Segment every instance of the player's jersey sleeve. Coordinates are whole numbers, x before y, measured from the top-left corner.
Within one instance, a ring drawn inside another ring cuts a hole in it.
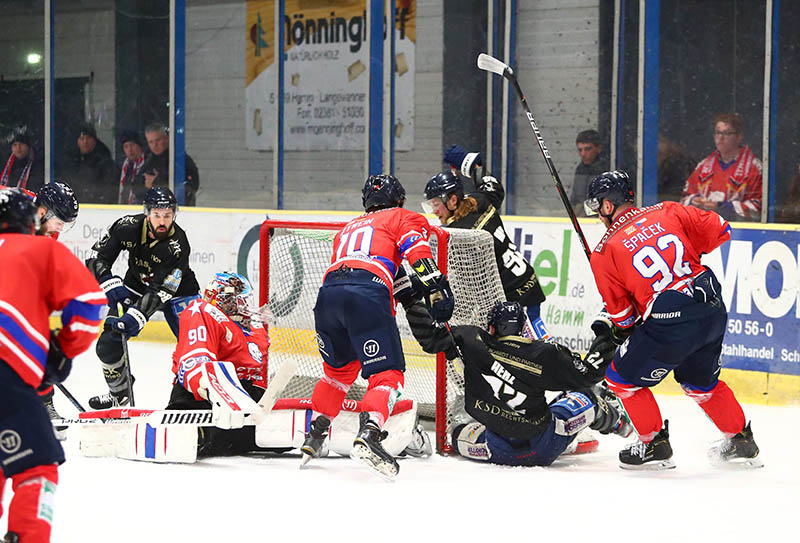
[[[624,271],[617,269],[616,262],[613,254],[602,255],[594,251],[590,261],[593,274],[600,294],[612,321],[621,328],[627,328],[633,325],[638,315],[630,292],[621,281]]]
[[[405,258],[410,263],[423,258],[432,258],[429,240],[431,229],[430,225],[425,217],[418,213],[400,209],[406,213],[400,214],[400,219],[398,223],[398,233],[397,246],[398,252],[401,258]]]
[[[685,206],[672,202],[665,202],[665,212],[670,214],[680,222],[692,245],[699,255],[709,253],[730,239],[731,228],[728,222],[715,212],[702,210],[698,208]]]
[[[86,265],[96,278],[100,279],[112,273],[112,267],[123,248],[123,234],[125,229],[125,225],[131,221],[133,216],[127,216],[119,219],[112,224],[99,240],[91,247],[94,252],[93,256],[86,260]]]

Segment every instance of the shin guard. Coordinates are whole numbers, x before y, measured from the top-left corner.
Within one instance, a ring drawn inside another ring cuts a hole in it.
[[[727,439],[742,431],[745,426],[745,417],[741,406],[730,389],[725,382],[720,380],[712,389],[704,390],[685,383],[681,385],[684,393],[695,401],[723,434]]]
[[[38,466],[12,476],[14,494],[9,507],[8,530],[19,535],[21,541],[28,543],[48,543],[50,538],[55,492],[57,488],[58,478],[57,466],[52,464],[45,466]]]
[[[343,401],[350,387],[357,377],[360,369],[360,362],[352,361],[341,368],[336,368],[324,363],[323,366],[325,375],[317,382],[312,395],[312,410],[316,413],[321,414],[332,420],[337,416],[341,409]]]
[[[372,375],[369,379],[369,385],[362,401],[363,410],[369,413],[371,417],[378,425],[382,427],[388,418],[394,407],[396,401],[400,395],[404,384],[404,373],[398,370],[389,370]]]
[[[641,440],[645,443],[649,443],[662,428],[662,419],[659,407],[650,389],[638,387],[631,384],[623,384],[612,381],[607,378],[606,380],[610,388],[618,398],[623,406]]]

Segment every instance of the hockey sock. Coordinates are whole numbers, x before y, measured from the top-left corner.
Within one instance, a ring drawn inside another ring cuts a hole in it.
[[[642,442],[649,443],[662,428],[662,419],[659,407],[650,389],[638,387],[631,384],[623,384],[612,381],[607,378],[606,380],[610,388],[616,395],[622,404]]]
[[[3,514],[3,496],[6,479],[1,469],[0,471],[0,519],[2,518]]]
[[[686,384],[681,385],[685,394],[695,400],[722,433],[728,438],[740,432],[745,426],[745,417],[741,406],[735,397],[732,391],[725,382],[720,380],[712,388],[705,390]]]
[[[404,373],[398,370],[387,370],[370,376],[368,380],[369,384],[366,392],[362,401],[362,407],[364,411],[369,413],[371,418],[381,427],[382,427],[392,411],[394,407],[395,402],[400,395],[404,382]]]
[[[325,375],[319,380],[314,389],[312,396],[312,410],[316,413],[321,414],[332,420],[337,416],[342,407],[342,403],[350,387],[357,377],[360,369],[360,363],[355,359],[341,368],[335,368],[323,362],[323,366]]]
[[[57,465],[52,464],[32,468],[12,476],[14,494],[9,507],[8,530],[17,533],[22,541],[29,543],[46,543],[50,541],[51,526],[53,515],[54,496],[57,488],[58,478]]]

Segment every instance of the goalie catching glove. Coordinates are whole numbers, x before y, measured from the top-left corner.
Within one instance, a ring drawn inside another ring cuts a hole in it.
[[[452,315],[454,308],[454,301],[452,292],[447,279],[438,269],[433,260],[429,258],[422,258],[412,263],[412,268],[420,281],[423,292],[423,298],[432,318],[436,321],[442,323],[448,321]]]
[[[247,393],[242,387],[237,377],[235,365],[230,362],[218,362],[196,359],[189,359],[182,363],[178,373],[178,382],[199,400],[206,400],[211,404],[213,421],[215,426],[222,429],[233,429],[240,428],[251,421],[258,424],[263,417],[263,410]]]

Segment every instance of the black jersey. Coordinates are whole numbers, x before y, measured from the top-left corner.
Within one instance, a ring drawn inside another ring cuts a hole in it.
[[[539,304],[546,300],[533,267],[522,255],[506,232],[498,209],[504,200],[504,190],[499,183],[483,183],[477,190],[468,195],[477,201],[477,210],[460,219],[447,223],[448,227],[467,229],[484,229],[493,236],[496,262],[506,299],[510,301],[517,301],[524,306]]]
[[[602,379],[605,368],[597,369],[584,363],[578,355],[561,345],[515,336],[495,337],[477,326],[457,326],[451,330],[464,355],[465,379],[465,406],[468,414],[494,432],[505,437],[529,439],[545,431],[552,417],[545,395],[545,391],[562,391],[588,388]]]
[[[104,235],[92,248],[96,254],[85,262],[97,279],[102,280],[112,274],[111,267],[122,250],[128,251],[128,267],[124,280],[125,286],[134,294],[141,297],[135,305],[140,310],[149,318],[163,304],[177,296],[187,296],[199,294],[199,286],[194,273],[189,266],[190,247],[185,231],[174,222],[165,240],[155,240],[148,236],[146,217],[142,214],[123,216],[114,222]]]

